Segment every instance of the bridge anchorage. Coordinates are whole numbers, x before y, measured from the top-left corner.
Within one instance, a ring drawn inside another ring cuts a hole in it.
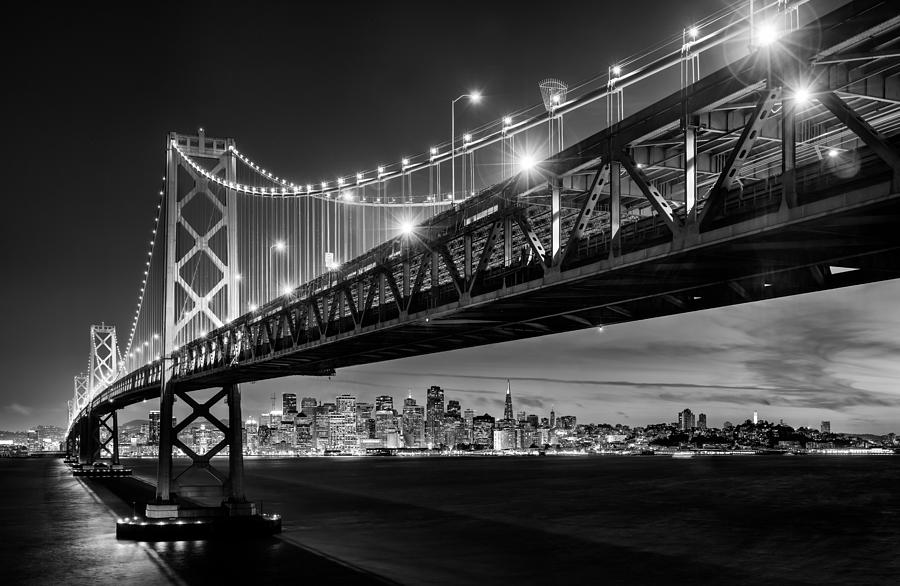
[[[120,523],[120,536],[136,536],[145,527],[220,519],[278,521],[260,516],[243,491],[240,384],[291,375],[322,376],[343,367],[738,304],[900,277],[900,55],[893,48],[900,39],[900,15],[891,1],[858,0],[800,26],[795,13],[805,2],[772,2],[715,30],[692,30],[670,54],[610,69],[608,81],[576,96],[570,89],[540,115],[461,137],[392,166],[314,184],[290,182],[250,161],[230,139],[172,133],[167,138],[168,167],[135,315],[124,352],[110,366],[99,357],[108,346],[92,347],[92,362],[107,369],[76,388],[70,415],[69,450],[86,464],[118,447],[101,441],[115,425],[114,411],[145,400],[160,400],[157,491],[143,518]],[[625,95],[641,80],[681,66],[681,84],[644,109],[625,116]],[[529,130],[548,137],[552,142],[541,161],[510,174],[508,156]],[[750,40],[747,54],[701,78],[698,73],[704,53],[734,40]],[[572,123],[580,109],[606,100],[608,125],[597,129]],[[191,444],[184,434],[203,419],[218,439]],[[442,192],[442,174],[453,173],[462,191]],[[177,399],[189,414],[179,423],[174,420]],[[212,465],[228,449],[227,472]],[[589,136],[567,146],[570,135]]]

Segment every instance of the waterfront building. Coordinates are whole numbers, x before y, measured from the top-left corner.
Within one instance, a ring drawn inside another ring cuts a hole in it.
[[[440,443],[441,424],[444,416],[444,393],[440,386],[431,386],[426,392],[426,419],[425,442],[428,447],[432,447]]]
[[[297,398],[296,394],[292,393],[283,393],[282,398],[282,411],[284,415],[292,414],[297,412]]]
[[[402,416],[402,429],[405,448],[420,448],[425,446],[425,407],[416,405],[416,401],[411,396],[404,400],[404,406]]]
[[[386,443],[388,433],[392,431],[398,431],[397,427],[396,418],[393,410],[379,410],[374,412],[374,438]]]
[[[326,402],[315,407],[314,414],[314,448],[318,450],[323,450],[327,448],[329,444],[329,416],[336,411],[336,404]]]
[[[480,447],[489,449],[493,448],[493,435],[495,418],[486,413],[484,415],[473,417],[473,444]]]
[[[336,412],[329,420],[329,427],[331,431],[330,443],[331,449],[339,449],[344,452],[352,452],[358,448],[357,409],[356,397],[348,394],[336,396]],[[333,419],[337,414],[337,420]],[[334,420],[338,423],[333,424]]]
[[[149,413],[149,423],[148,444],[153,445],[159,445],[160,420],[160,410],[151,410]]]
[[[515,419],[509,418],[503,418],[495,422],[493,437],[493,449],[498,450],[509,450],[518,448],[519,446],[517,439],[517,423]]]
[[[366,439],[370,439],[374,438],[374,416],[375,408],[374,404],[365,402],[357,402],[356,407],[357,432],[359,440]]]
[[[314,429],[312,418],[307,416],[301,412],[294,418],[294,444],[298,453],[302,453],[306,454],[311,453],[314,449],[313,435]]]

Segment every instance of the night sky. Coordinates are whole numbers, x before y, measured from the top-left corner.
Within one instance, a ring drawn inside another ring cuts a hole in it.
[[[354,172],[449,139],[449,100],[475,87],[485,94],[484,104],[456,112],[470,127],[538,102],[537,81],[552,75],[574,83],[604,71],[615,60],[638,52],[725,5],[717,0],[686,3],[634,0],[614,5],[594,1],[528,11],[521,2],[344,5],[340,3],[261,3],[252,6],[221,3],[152,3],[119,11],[88,6],[5,9],[3,80],[6,94],[2,231],[3,383],[0,387],[0,429],[22,429],[42,423],[63,425],[74,375],[86,369],[90,323],[116,323],[124,344],[165,162],[164,144],[167,131],[191,132],[202,125],[211,136],[234,136],[240,149],[281,175],[302,181]],[[513,379],[514,407],[545,416],[551,407],[585,421],[637,424],[673,420],[683,407],[708,413],[712,425],[759,416],[796,425],[815,425],[828,418],[836,431],[899,432],[900,398],[900,282],[891,282],[507,344],[347,369],[331,380],[291,378],[244,386],[245,414],[267,408],[273,391],[330,399],[345,391],[370,401],[376,394],[393,394],[397,401],[410,389],[424,403],[424,388],[436,383],[467,407],[500,415],[506,378]],[[128,409],[129,416],[146,418],[147,404]]]

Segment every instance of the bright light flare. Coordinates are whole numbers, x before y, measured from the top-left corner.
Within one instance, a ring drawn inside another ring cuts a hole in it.
[[[799,88],[794,92],[793,99],[797,105],[804,105],[808,104],[811,100],[811,94],[808,88]]]
[[[413,233],[414,229],[413,223],[407,220],[402,222],[400,227],[401,231],[405,235],[409,235]]]
[[[291,294],[293,292],[293,288],[289,285],[285,285],[282,289],[282,294],[286,296]]]
[[[622,73],[622,69],[620,66],[616,65],[612,67],[612,71],[613,75],[618,77]]]
[[[829,149],[827,153],[828,157],[833,158],[837,158],[839,155],[839,151],[835,149]]]
[[[476,104],[480,102],[482,95],[480,91],[473,91],[469,93],[469,95],[471,102]]]
[[[276,243],[272,246],[278,251],[284,251],[286,247],[284,241],[278,240],[280,241],[276,241]]]
[[[533,156],[529,155],[525,155],[519,158],[519,164],[521,171],[529,171],[535,166],[536,162]]]
[[[250,303],[248,308],[250,312],[254,312],[257,311],[258,307],[258,305],[253,303]]]
[[[696,26],[689,28],[688,34],[692,39],[696,39],[699,35],[699,31],[697,27]]]
[[[773,23],[765,23],[760,25],[757,31],[757,44],[761,46],[771,46],[778,38],[778,31]]]

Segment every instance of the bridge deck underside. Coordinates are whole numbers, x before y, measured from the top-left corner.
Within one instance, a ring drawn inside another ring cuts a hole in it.
[[[746,235],[707,245],[699,243],[682,252],[672,251],[670,243],[538,280],[477,297],[465,306],[454,304],[411,315],[361,332],[339,335],[325,342],[277,353],[259,361],[200,372],[179,382],[188,388],[202,388],[296,374],[315,374],[338,368],[624,322],[900,277],[900,198],[887,193],[868,205],[858,201],[846,211],[794,222],[784,211],[785,224],[766,226],[773,219],[768,216],[745,223]],[[831,275],[830,265],[859,270]]]

